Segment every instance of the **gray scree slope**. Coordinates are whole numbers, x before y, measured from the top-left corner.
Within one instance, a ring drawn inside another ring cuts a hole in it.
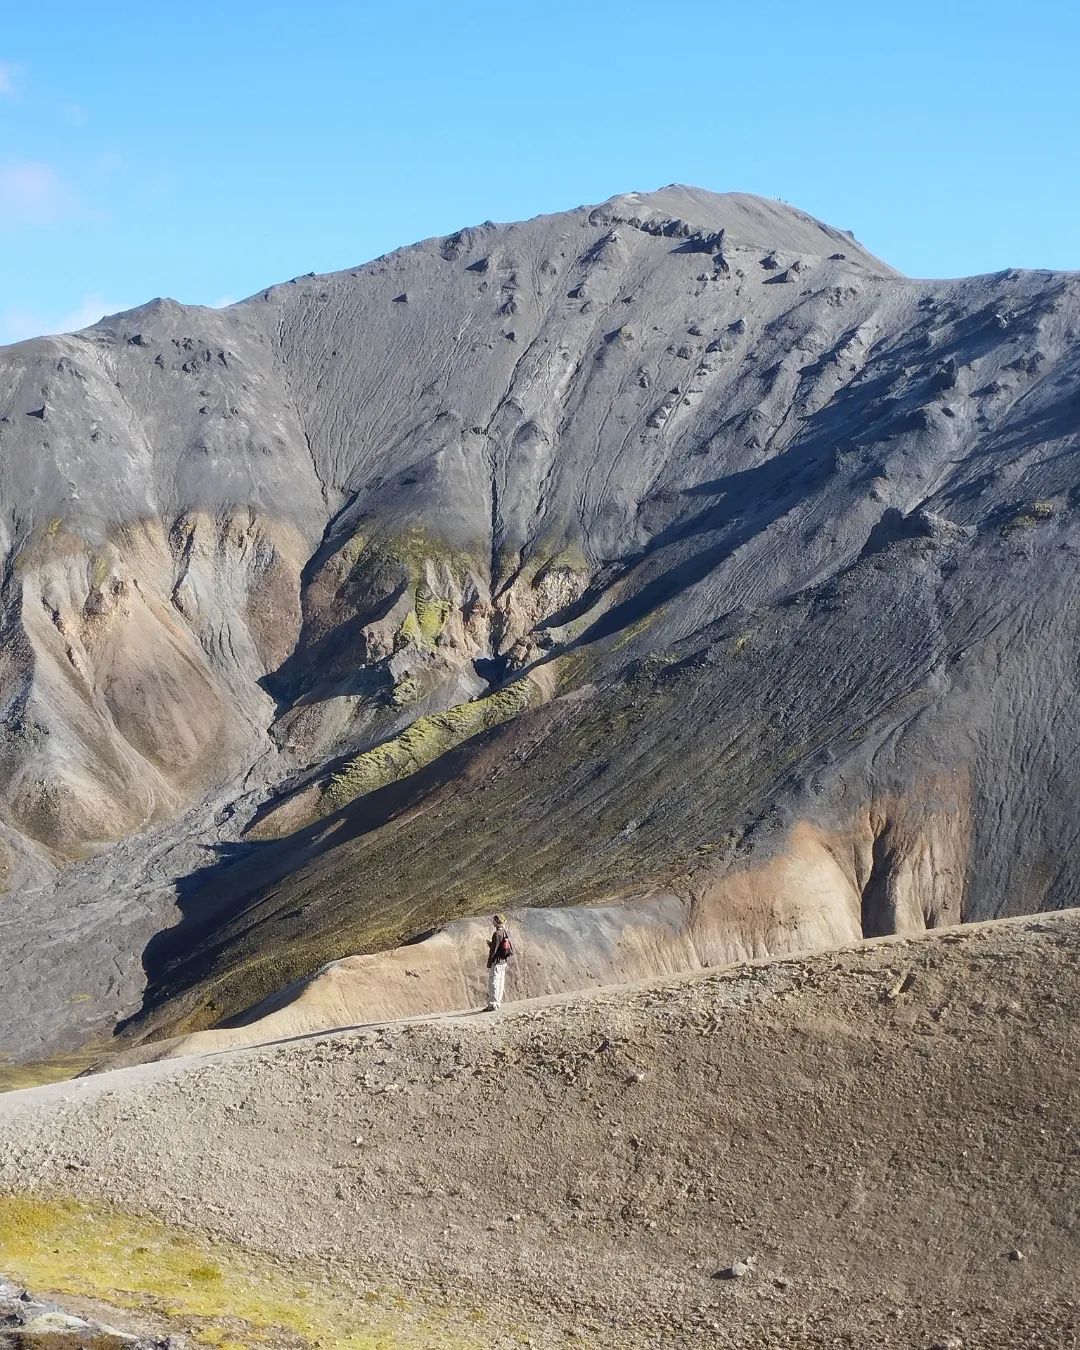
[[[510,226],[483,224],[331,276],[297,278],[220,312],[160,300],[77,333],[0,350],[0,1050],[24,1059],[100,1037],[134,1013],[141,1031],[203,1026],[239,1012],[332,957],[377,948],[487,906],[661,900],[725,930],[716,952],[783,950],[818,934],[886,931],[1077,904],[1077,508],[1080,492],[1080,276],[1021,270],[948,282],[905,279],[842,233],[780,203],[675,186]]]

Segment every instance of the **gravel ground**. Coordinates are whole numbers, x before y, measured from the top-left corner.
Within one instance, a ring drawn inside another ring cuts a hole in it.
[[[358,1294],[391,1283],[446,1314],[447,1344],[492,1347],[943,1347],[1062,1350],[1077,1343],[1077,1040],[1079,911],[900,939],[588,996],[514,1005],[497,1014],[384,1026],[212,1056],[161,1062],[0,1097],[0,1192],[68,1195],[155,1217],[328,1278]]]

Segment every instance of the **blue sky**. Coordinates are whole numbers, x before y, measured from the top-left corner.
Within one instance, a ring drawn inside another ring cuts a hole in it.
[[[1075,93],[1080,7],[1071,0],[918,0],[871,3],[699,3],[454,1],[233,3],[195,8],[119,1],[105,7],[55,0],[45,10],[9,4],[0,33],[0,342],[78,325],[160,294],[198,303],[222,303],[302,272],[348,267],[401,244],[488,218],[515,219],[675,181],[782,198],[854,233],[872,250],[911,275],[942,276],[1020,266],[1080,269],[1080,104]]]

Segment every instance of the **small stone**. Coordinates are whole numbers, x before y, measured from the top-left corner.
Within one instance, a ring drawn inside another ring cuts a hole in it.
[[[887,990],[884,997],[888,1000],[894,1000],[903,994],[907,993],[914,985],[916,981],[916,976],[914,972],[909,970]]]
[[[50,1310],[41,1313],[24,1322],[22,1329],[27,1336],[39,1336],[44,1337],[50,1334],[54,1335],[64,1333],[77,1334],[91,1329],[91,1324],[84,1319],[63,1313],[59,1310]]]
[[[1019,1248],[1014,1248],[1008,1252],[1008,1259],[1011,1261],[1020,1261],[1024,1259],[1023,1253]]]
[[[716,1272],[713,1278],[729,1280],[743,1278],[751,1274],[753,1270],[752,1262],[747,1260],[734,1262],[730,1266],[722,1268]]]

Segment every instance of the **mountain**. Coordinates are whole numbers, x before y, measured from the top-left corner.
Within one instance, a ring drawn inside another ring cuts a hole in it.
[[[675,186],[508,226],[484,223],[331,276],[296,278],[219,312],[159,299],[81,332],[0,349],[0,890],[0,1048],[19,1061],[106,1043],[118,1024],[134,1039],[252,1018],[329,980],[353,1015],[452,1008],[473,996],[477,915],[520,908],[522,992],[535,993],[1077,903],[1077,507],[1080,502],[1080,275],[1018,271],[945,282],[906,279],[842,233],[778,202]]]

